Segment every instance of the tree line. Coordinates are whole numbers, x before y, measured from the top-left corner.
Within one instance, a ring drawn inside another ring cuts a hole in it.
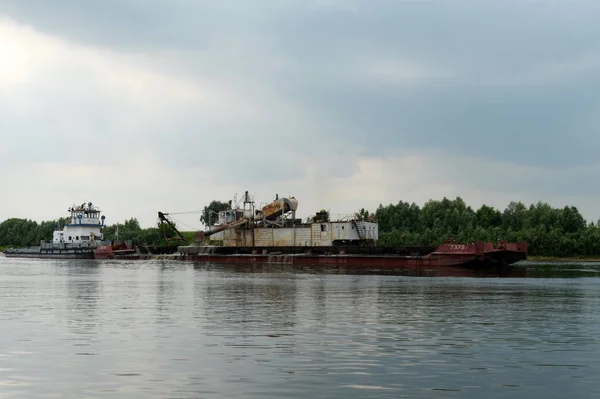
[[[570,206],[555,208],[544,202],[540,202],[527,206],[521,202],[512,202],[502,211],[486,205],[474,210],[460,198],[453,199],[430,200],[421,207],[415,204],[401,201],[396,204],[380,205],[372,215],[379,224],[379,245],[437,245],[447,239],[454,239],[459,242],[488,241],[507,240],[512,242],[527,241],[529,254],[543,256],[600,256],[600,223],[587,223],[576,207]]]
[[[574,205],[556,209],[543,201],[527,206],[521,202],[512,202],[503,210],[485,205],[476,210],[466,204],[461,198],[430,200],[421,207],[416,204],[401,201],[396,204],[380,205],[373,214],[362,208],[356,215],[362,219],[373,219],[379,223],[379,245],[392,246],[435,246],[450,238],[460,242],[507,240],[513,242],[528,241],[530,255],[551,256],[600,256],[600,223],[587,222]],[[57,222],[51,221],[37,222],[27,219],[10,218],[0,223],[0,247],[36,245],[42,240],[50,240]],[[103,227],[104,240],[132,240],[135,244],[166,245],[165,237],[174,237],[173,231],[164,230],[164,226],[141,228],[137,219],[132,218],[124,222]],[[224,202],[214,201],[205,207],[202,216],[203,221],[217,221],[210,215],[230,205]],[[65,219],[59,219],[59,226],[63,226]]]
[[[35,245],[39,245],[40,241],[50,241],[56,227],[62,228],[65,223],[65,218],[61,218],[57,222],[53,221],[45,221],[40,223],[27,219],[11,218],[0,223],[0,248],[15,247],[21,247]],[[166,231],[162,228],[157,227],[145,228],[141,228],[137,218],[131,218],[124,222],[106,226],[102,228],[103,240],[130,240],[137,244],[160,245],[166,244],[165,235],[169,237],[173,236],[172,231]]]

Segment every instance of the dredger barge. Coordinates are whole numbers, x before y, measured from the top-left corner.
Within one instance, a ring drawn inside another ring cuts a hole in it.
[[[329,212],[322,211],[305,221],[296,218],[298,202],[295,197],[277,198],[272,202],[256,207],[253,197],[246,192],[241,200],[227,210],[218,212],[216,223],[205,231],[195,232],[194,244],[165,247],[154,247],[142,246],[133,248],[103,246],[96,249],[96,259],[169,259],[182,261],[218,263],[310,265],[347,267],[371,269],[405,269],[461,267],[479,269],[492,267],[498,269],[527,258],[527,242],[511,243],[499,240],[495,245],[490,242],[459,243],[448,241],[436,247],[388,247],[378,246],[378,225],[376,221],[357,215],[330,216]],[[167,213],[157,212],[161,222],[168,224],[182,242],[186,240],[170,220]]]

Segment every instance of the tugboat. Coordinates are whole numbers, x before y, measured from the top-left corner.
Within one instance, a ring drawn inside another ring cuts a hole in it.
[[[105,216],[90,202],[68,208],[70,215],[62,229],[60,227],[59,222],[56,222],[56,227],[51,241],[41,241],[40,245],[21,248],[10,248],[4,251],[5,257],[22,258],[61,258],[94,259],[95,249],[101,245],[102,237],[101,229],[104,225]]]

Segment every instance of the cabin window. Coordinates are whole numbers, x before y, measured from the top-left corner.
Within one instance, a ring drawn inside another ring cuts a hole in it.
[[[326,229],[327,225],[325,224],[321,224],[321,232],[325,232],[327,231],[327,227]]]
[[[73,237],[69,236],[69,240],[72,240],[72,238]]]
[[[76,236],[76,240],[79,240],[79,236]]]

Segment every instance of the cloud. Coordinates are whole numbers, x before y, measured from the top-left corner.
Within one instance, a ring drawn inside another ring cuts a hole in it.
[[[153,69],[143,55],[127,55],[83,46],[41,34],[30,28],[5,20],[0,27],[0,34],[8,39],[0,51],[4,60],[0,80],[4,88],[0,100],[1,110],[7,117],[3,119],[3,130],[21,132],[7,141],[13,153],[30,152],[32,158],[15,157],[15,161],[28,162],[32,159],[62,162],[79,161],[105,162],[107,157],[114,163],[135,151],[149,151],[154,153],[157,162],[173,165],[183,158],[185,165],[197,165],[202,158],[214,163],[248,154],[261,160],[274,144],[297,145],[301,138],[290,133],[302,124],[302,116],[282,99],[273,98],[266,93],[232,85],[227,82],[193,76],[172,76]],[[267,129],[280,129],[275,138]]]
[[[298,196],[302,209],[339,208],[341,212],[401,200],[421,202],[446,195],[505,205],[509,200],[570,202],[585,209],[586,216],[594,220],[598,215],[590,201],[598,193],[590,183],[598,169],[598,135],[600,98],[594,89],[600,79],[598,49],[600,6],[594,2],[525,2],[513,0],[491,3],[469,0],[447,3],[380,1],[277,1],[229,3],[216,2],[108,0],[103,2],[64,0],[58,4],[36,0],[3,2],[0,13],[0,130],[7,133],[0,150],[0,178],[15,179],[15,173],[44,177],[53,195],[70,205],[83,172],[105,180],[87,188],[85,196],[104,198],[115,214],[131,214],[151,224],[157,207],[169,211],[200,208],[213,199],[226,199],[247,189],[268,200],[274,194]],[[28,201],[0,211],[0,218],[30,213]],[[17,180],[11,180],[27,199],[35,196]],[[124,205],[134,198],[137,205]]]
[[[14,133],[7,142],[14,154],[29,154],[29,157],[15,156],[15,162],[30,162],[34,160],[63,161],[88,161],[96,163],[108,157],[115,162],[134,146],[144,148],[144,139],[147,128],[158,129],[171,118],[176,118],[181,109],[202,102],[199,93],[191,89],[183,82],[153,72],[137,66],[123,57],[104,51],[72,45],[59,39],[42,35],[30,28],[22,26],[10,21],[3,21],[0,26],[0,35],[5,38],[5,45],[0,48],[0,58],[3,59],[0,80],[4,89],[0,97],[0,109],[6,117],[2,119],[2,130]],[[206,91],[218,91],[217,88],[205,87]]]
[[[596,199],[600,194],[600,188],[590,183],[600,172],[600,163],[589,166],[581,166],[550,172],[545,168],[491,160],[484,156],[463,156],[436,151],[406,151],[398,150],[382,156],[358,157],[358,168],[352,175],[321,179],[312,175],[312,185],[305,183],[298,187],[310,187],[320,195],[319,200],[308,205],[310,210],[324,203],[334,213],[351,213],[357,210],[357,203],[373,212],[380,205],[394,204],[401,200],[422,205],[430,199],[452,198],[461,197],[475,209],[484,204],[490,205],[502,210],[512,201],[521,201],[528,204],[544,201],[558,208],[576,203],[582,213],[592,220],[597,213]],[[298,196],[303,211],[302,197]]]
[[[294,104],[264,90],[257,92],[223,82],[195,77],[172,77],[149,67],[144,56],[123,54],[84,46],[39,33],[34,29],[6,19],[0,25],[0,35],[8,39],[2,49],[3,64],[0,82],[6,89],[0,95],[0,108],[6,117],[2,119],[2,131],[15,132],[5,141],[0,176],[13,190],[14,198],[5,198],[14,205],[4,208],[2,217],[55,218],[49,207],[56,211],[82,196],[97,203],[111,205],[115,216],[134,215],[147,224],[153,224],[156,209],[139,211],[134,204],[144,204],[151,200],[168,208],[169,204],[159,198],[171,198],[171,193],[185,192],[190,201],[181,200],[176,193],[177,203],[185,209],[197,209],[220,193],[220,198],[229,198],[242,181],[244,185],[303,177],[315,154],[328,152],[327,140],[312,141],[319,135],[318,129],[309,129],[307,134],[301,134],[307,126],[300,110]],[[52,193],[57,199],[44,199],[45,206],[36,208],[32,202],[39,200],[34,192]],[[226,192],[206,188],[213,186],[229,187],[232,191]],[[312,155],[302,155],[312,147]],[[354,169],[351,165],[337,173]],[[122,201],[134,202],[123,207]]]

